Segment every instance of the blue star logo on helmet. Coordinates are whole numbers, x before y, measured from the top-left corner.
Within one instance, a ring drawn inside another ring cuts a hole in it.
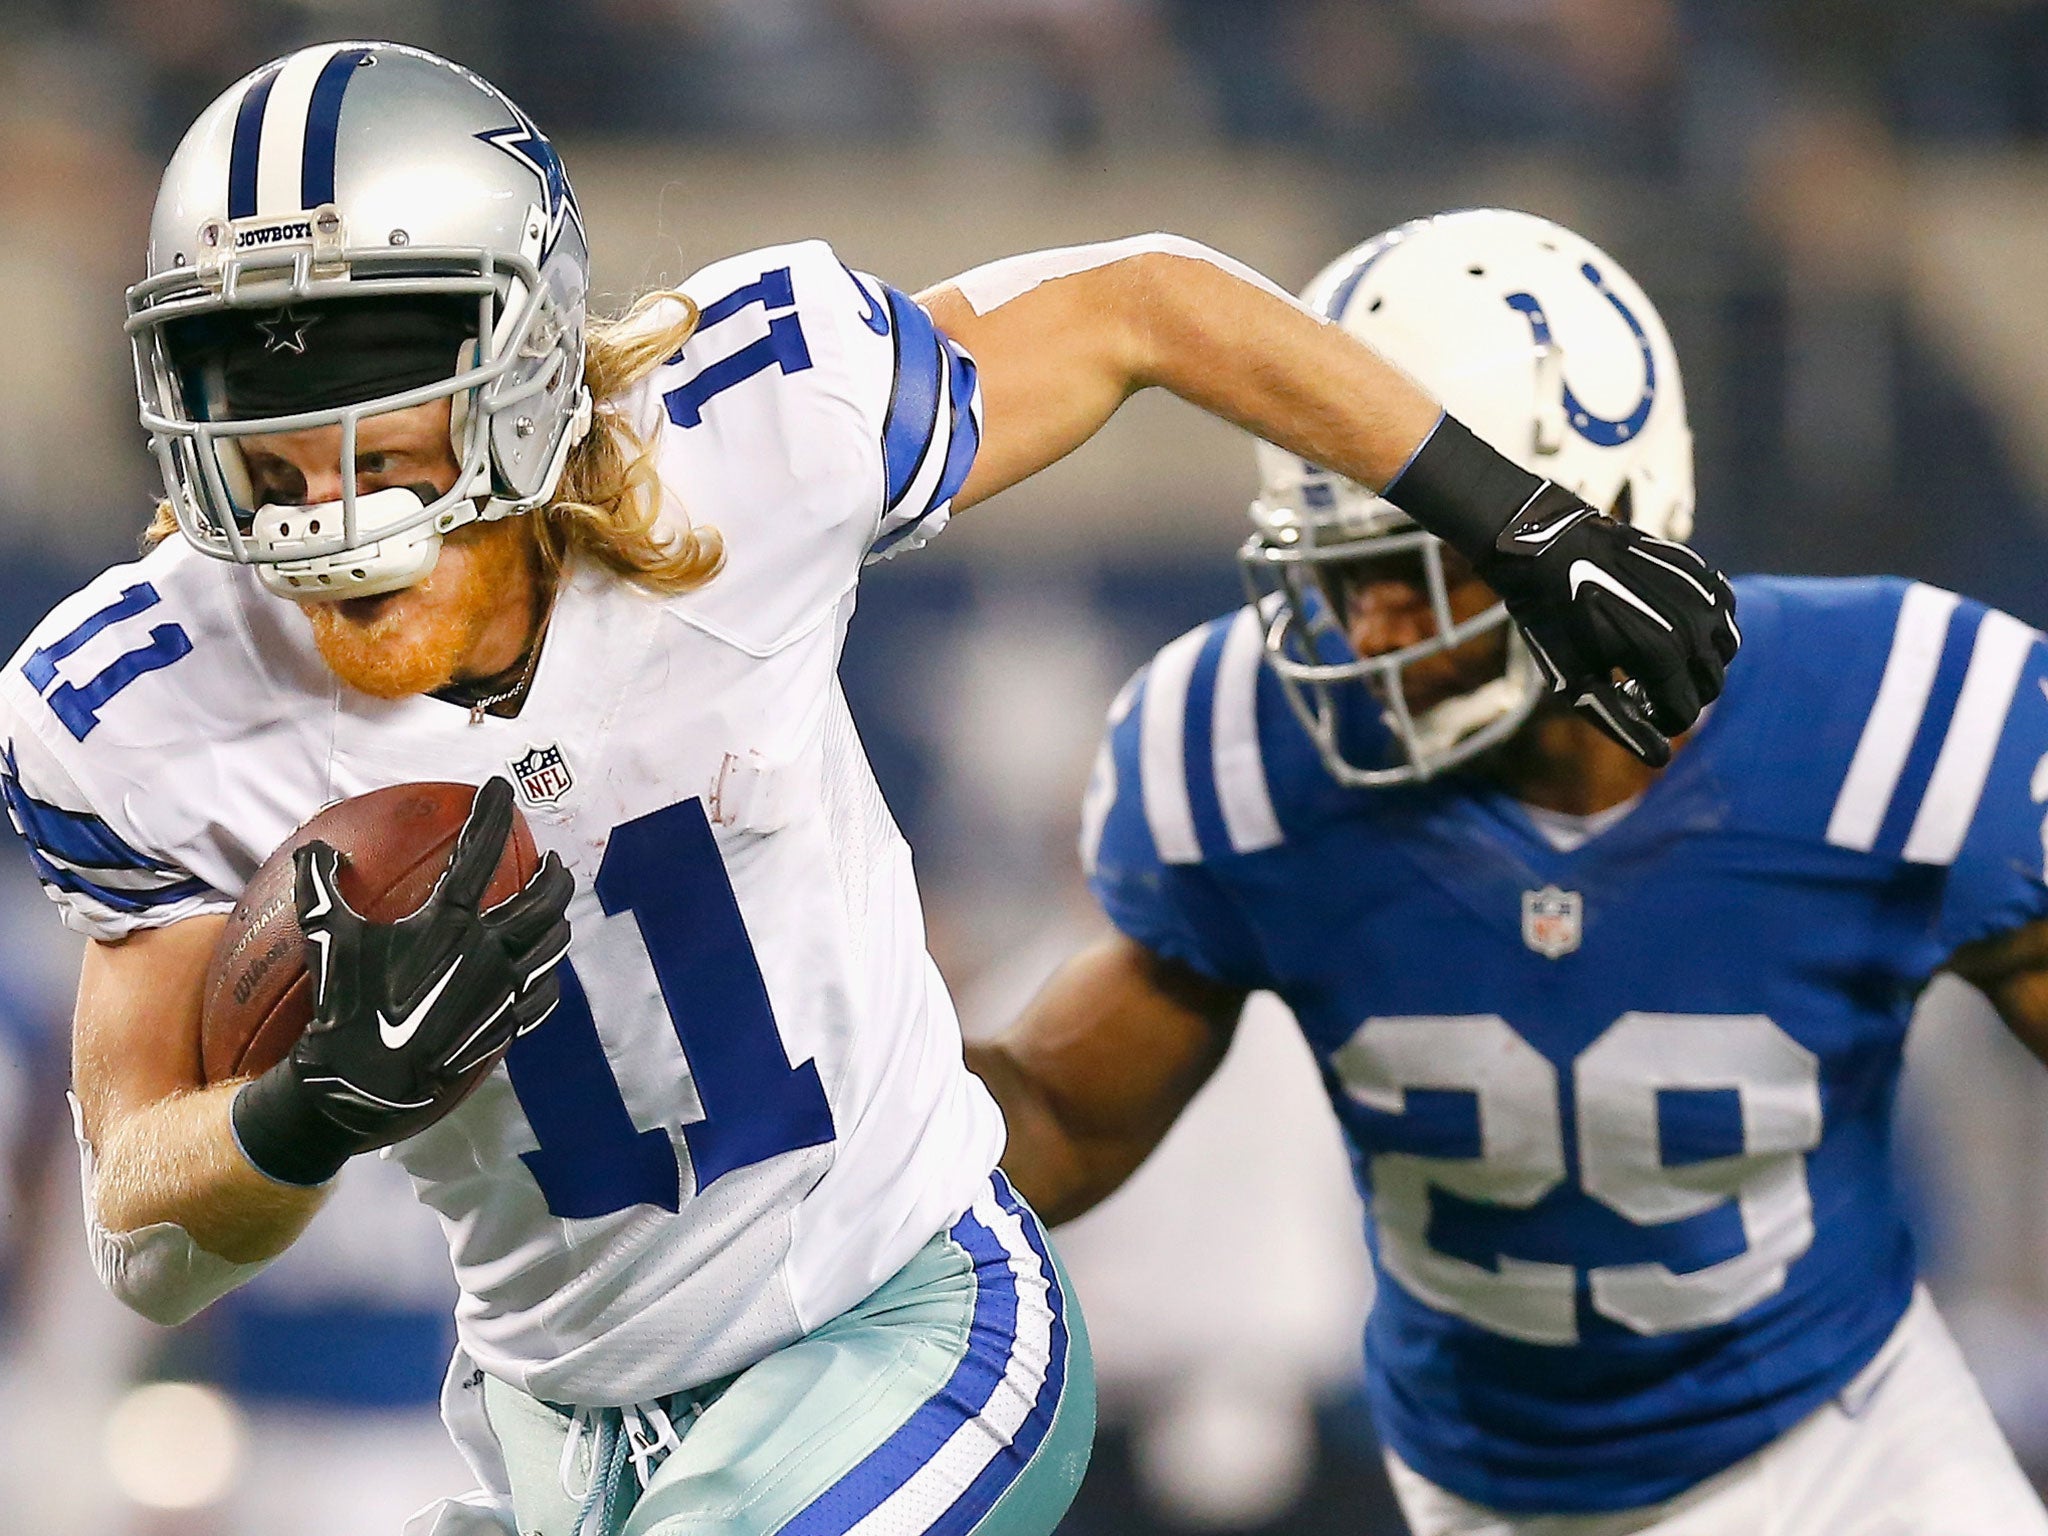
[[[299,316],[288,307],[278,311],[269,318],[256,321],[254,327],[264,335],[263,350],[267,353],[288,353],[304,356],[308,349],[306,332],[321,320],[321,315]]]
[[[513,103],[504,102],[516,121],[513,125],[476,134],[476,138],[526,164],[541,183],[543,210],[548,225],[543,258],[553,247],[565,224],[572,224],[587,247],[582,215],[558,152],[531,119]]]

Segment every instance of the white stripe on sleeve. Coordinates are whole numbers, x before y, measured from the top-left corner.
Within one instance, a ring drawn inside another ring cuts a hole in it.
[[[1948,866],[1956,859],[1977,809],[2029,652],[2039,635],[2030,627],[2002,612],[1990,611],[1980,624],[1958,702],[1928,785],[1906,841],[1903,856],[1908,862]]]
[[[1945,644],[1950,620],[1960,600],[1952,593],[1915,582],[1902,600],[1891,649],[1872,710],[1866,722],[1826,830],[1827,843],[1861,852],[1872,850],[1922,721]]]
[[[1186,776],[1186,705],[1193,671],[1210,631],[1205,625],[1179,637],[1162,649],[1151,665],[1145,686],[1140,719],[1140,772],[1143,807],[1160,860],[1167,863],[1200,863],[1201,851],[1194,822]]]
[[[270,90],[262,121],[257,174],[257,213],[269,218],[301,210],[301,177],[305,136],[312,92],[324,67],[343,47],[339,43],[323,49],[307,49],[294,56],[279,73]]]
[[[1233,851],[1244,854],[1276,846],[1284,840],[1270,797],[1263,763],[1257,716],[1257,683],[1264,656],[1264,628],[1255,609],[1245,608],[1232,620],[1218,665],[1212,730],[1214,774],[1221,812]]]
[[[941,346],[934,422],[926,451],[903,494],[894,505],[886,509],[876,535],[876,544],[926,512],[939,485],[951,447],[954,394],[957,384],[950,358]]]

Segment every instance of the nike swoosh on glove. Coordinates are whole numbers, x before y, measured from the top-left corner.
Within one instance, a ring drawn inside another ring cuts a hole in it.
[[[1722,689],[1726,667],[1740,646],[1735,596],[1725,577],[1684,544],[1658,539],[1596,512],[1563,488],[1545,481],[1475,563],[1476,572],[1503,598],[1556,692],[1647,764],[1662,767],[1671,756],[1668,738],[1689,729]]]
[[[478,910],[512,829],[512,789],[498,776],[479,789],[444,874],[420,910],[391,924],[372,922],[351,909],[338,888],[338,851],[321,841],[296,851],[296,901],[315,979],[314,1019],[284,1059],[238,1091],[231,1109],[236,1138],[254,1167],[281,1182],[309,1185],[329,1180],[349,1157],[414,1135],[450,1111],[512,1040],[543,1022],[559,1001],[557,966],[569,948],[566,910],[574,880],[552,852],[522,890],[488,910]]]

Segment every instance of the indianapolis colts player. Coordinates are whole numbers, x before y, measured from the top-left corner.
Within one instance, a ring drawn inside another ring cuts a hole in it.
[[[582,219],[556,150],[515,106],[474,74],[414,49],[367,42],[301,50],[234,84],[194,125],[167,167],[129,317],[143,412],[169,493],[155,550],[57,606],[0,680],[5,799],[67,921],[91,934],[75,1024],[80,1137],[91,1161],[89,1237],[106,1284],[154,1318],[186,1316],[289,1244],[349,1156],[390,1145],[447,1231],[461,1293],[444,1413],[484,1486],[419,1517],[418,1532],[1046,1532],[1086,1463],[1094,1396],[1084,1332],[1038,1222],[996,1171],[1003,1122],[964,1063],[953,1009],[926,955],[908,854],[875,787],[834,675],[862,561],[919,545],[961,510],[1068,452],[1137,388],[1158,384],[1395,495],[1487,569],[1550,657],[1559,689],[1650,758],[1716,694],[1734,643],[1726,584],[1686,550],[1663,550],[1494,453],[1373,351],[1213,251],[1162,236],[995,262],[913,300],[807,241],[720,260],[616,322],[588,321]],[[197,1073],[201,978],[233,897],[292,827],[329,800],[419,778],[483,785],[447,876],[419,914],[386,926],[347,909],[330,847],[300,855],[296,899],[316,970],[315,1022],[284,1062],[248,1082],[204,1086]],[[479,912],[517,794],[547,859],[523,893]],[[508,1045],[502,1065],[456,1106],[462,1071]]]
[[[1248,993],[1275,991],[1296,1013],[1352,1149],[1379,1286],[1366,1334],[1367,1384],[1398,1494],[1417,1536],[2048,1531],[2048,1525],[1923,1289],[1888,1166],[1892,1101],[1912,998],[1945,965],[1983,986],[2021,1039],[2048,1058],[2048,643],[2018,620],[1912,581],[1738,580],[1747,647],[1726,693],[1661,772],[1556,707],[1482,571],[1362,485],[1263,444],[1254,534],[1242,551],[1255,601],[1168,644],[1117,698],[1084,813],[1084,862],[1116,935],[1068,963],[1004,1038],[969,1052],[1009,1119],[1006,1168],[1037,1209],[1060,1221],[1108,1194],[1146,1156],[1221,1059]],[[1320,274],[1306,301],[1414,372],[1495,446],[1644,532],[1648,559],[1691,531],[1694,476],[1676,355],[1652,305],[1613,260],[1576,234],[1522,213],[1481,210],[1424,219],[1366,242]]]

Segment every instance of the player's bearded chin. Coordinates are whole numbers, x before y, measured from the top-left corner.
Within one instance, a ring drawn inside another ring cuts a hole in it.
[[[508,594],[528,590],[534,567],[533,538],[525,518],[468,526],[449,536],[434,569],[416,585],[382,596],[303,604],[317,647],[330,669],[349,688],[380,699],[396,699],[435,691],[452,683]],[[457,546],[465,558],[448,558]]]

